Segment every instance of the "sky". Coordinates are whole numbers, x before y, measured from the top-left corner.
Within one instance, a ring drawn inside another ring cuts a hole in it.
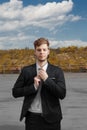
[[[41,37],[43,37],[49,40],[51,49],[52,48],[58,48],[72,46],[83,47],[87,46],[87,0],[0,0],[0,50],[7,49],[12,49],[33,48],[33,42],[37,39]]]

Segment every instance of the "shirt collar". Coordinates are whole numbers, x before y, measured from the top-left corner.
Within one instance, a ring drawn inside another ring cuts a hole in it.
[[[39,66],[37,62],[36,64],[37,72],[39,68],[43,68],[46,72],[46,70],[48,66],[48,61],[43,67]]]

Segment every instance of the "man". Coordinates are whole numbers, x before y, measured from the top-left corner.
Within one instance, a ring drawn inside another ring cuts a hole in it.
[[[62,115],[60,103],[59,99],[64,99],[66,92],[65,81],[63,71],[58,67],[53,65],[48,62],[49,52],[50,54],[49,46],[49,42],[48,40],[44,38],[40,38],[35,41],[34,44],[35,51],[36,63],[34,64],[23,68],[12,90],[12,93],[15,98],[24,96],[24,100],[21,115],[20,120],[22,120],[24,116],[25,118],[25,129],[28,130],[61,130],[61,123]]]

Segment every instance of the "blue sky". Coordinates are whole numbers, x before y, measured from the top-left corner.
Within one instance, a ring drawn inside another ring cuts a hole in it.
[[[50,42],[50,47],[53,48],[63,47],[72,46],[79,46],[77,47],[83,46],[81,47],[87,46],[87,0],[0,0],[0,49],[5,49],[24,48],[26,47],[33,48],[33,41],[40,37],[44,37],[48,39]]]

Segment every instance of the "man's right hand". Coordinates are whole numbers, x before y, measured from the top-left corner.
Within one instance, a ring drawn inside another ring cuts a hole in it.
[[[36,76],[35,78],[34,76],[34,85],[35,89],[38,89],[40,85],[39,85],[41,81],[42,80],[38,77],[40,76]]]

